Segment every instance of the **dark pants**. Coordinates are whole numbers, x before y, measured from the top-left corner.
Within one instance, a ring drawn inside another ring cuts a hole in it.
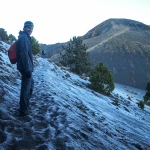
[[[30,98],[31,98],[34,86],[34,82],[32,76],[29,78],[28,78],[22,73],[21,72],[22,76],[21,88],[20,99],[20,113],[23,114],[28,114],[29,102]]]

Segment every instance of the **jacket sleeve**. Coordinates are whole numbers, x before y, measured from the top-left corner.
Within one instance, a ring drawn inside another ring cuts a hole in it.
[[[25,71],[26,72],[31,72],[32,70],[32,63],[29,55],[29,51],[31,51],[30,41],[29,40],[26,36],[22,36],[20,39],[19,44],[19,53],[20,59],[22,66],[21,70]]]

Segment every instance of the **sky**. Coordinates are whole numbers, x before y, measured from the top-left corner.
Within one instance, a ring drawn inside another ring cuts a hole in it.
[[[18,35],[18,32],[23,29],[24,22],[29,20],[33,22],[35,27],[34,28],[32,36],[36,38],[39,43],[48,44],[52,44],[66,42],[75,36],[81,36],[85,34],[97,25],[108,19],[113,18],[123,18],[135,20],[141,22],[145,24],[150,25],[150,21],[149,17],[150,11],[149,7],[150,7],[150,0],[0,0],[0,6],[1,4],[0,13],[0,28],[4,28],[8,34],[13,34],[17,39]]]
[[[140,150],[138,149],[146,150],[150,150],[150,107],[145,105],[144,111],[139,108],[137,103],[142,100],[146,91],[119,84],[115,84],[115,88],[111,97],[102,95],[86,87],[89,80],[81,78],[75,74],[63,69],[55,64],[45,59],[38,57],[40,56],[35,57],[36,65],[34,69],[33,76],[35,85],[32,97],[30,101],[30,109],[28,117],[19,118],[18,115],[20,88],[21,84],[20,77],[16,68],[16,65],[11,65],[6,52],[9,45],[1,41],[0,46],[4,48],[0,50],[1,65],[0,70],[1,74],[0,83],[0,133],[1,136],[0,141],[0,150],[13,149],[46,149],[50,150],[63,149],[86,150],[84,149],[95,150]]]

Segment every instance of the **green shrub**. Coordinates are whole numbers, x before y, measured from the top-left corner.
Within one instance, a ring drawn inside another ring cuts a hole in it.
[[[31,45],[33,52],[34,55],[38,54],[40,51],[40,46],[38,41],[32,36],[31,39]]]
[[[144,104],[145,106],[144,101],[140,100],[142,101],[139,101],[138,105],[143,111],[144,109]]]
[[[14,35],[11,34],[8,36],[9,40],[9,44],[12,44],[13,43],[17,40]]]
[[[89,80],[92,83],[88,84],[88,87],[98,92],[103,94],[110,95],[110,94],[114,89],[114,84],[112,75],[108,68],[109,67],[107,67],[102,63],[98,63],[96,66],[91,72]]]
[[[7,43],[9,39],[7,32],[7,31],[4,30],[6,29],[0,28],[0,40],[1,40]]]
[[[144,97],[143,96],[145,104],[149,104],[150,102],[150,82],[148,82],[146,89],[147,91]]]
[[[114,105],[119,106],[119,100],[117,99],[116,98],[113,102]]]

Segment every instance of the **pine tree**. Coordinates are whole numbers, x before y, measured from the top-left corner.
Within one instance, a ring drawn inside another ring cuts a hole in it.
[[[107,66],[106,66],[102,63],[98,63],[96,66],[91,72],[89,80],[91,83],[87,86],[94,90],[98,92],[103,94],[110,95],[110,94],[114,89],[114,84],[112,75]]]
[[[4,30],[6,29],[0,28],[0,40],[1,40],[7,43],[9,39],[8,36],[7,32]]]
[[[73,39],[70,39],[69,43],[65,46],[62,47],[64,51],[64,54],[61,55],[61,60],[60,62],[62,65],[70,67],[70,70],[78,74],[87,73],[90,71],[90,67],[91,67],[90,61],[86,52],[87,48],[85,44],[83,44],[83,42],[80,37],[73,37]]]
[[[33,52],[34,55],[38,54],[40,51],[40,46],[38,41],[32,36],[31,39],[31,45]]]

